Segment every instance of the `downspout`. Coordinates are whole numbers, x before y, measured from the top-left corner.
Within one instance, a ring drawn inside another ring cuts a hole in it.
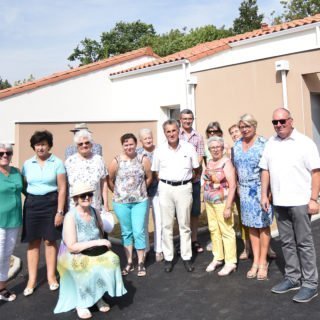
[[[283,108],[289,109],[288,106],[287,84],[287,73],[289,70],[289,62],[286,60],[280,60],[275,62],[275,67],[276,71],[280,71],[281,72],[282,86],[283,105]]]

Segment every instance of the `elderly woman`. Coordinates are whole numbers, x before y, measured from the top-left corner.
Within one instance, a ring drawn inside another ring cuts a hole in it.
[[[149,211],[150,205],[152,208],[153,217],[154,225],[154,249],[156,256],[156,261],[159,262],[163,260],[162,245],[161,217],[160,211],[158,189],[158,181],[154,176],[152,182],[147,189],[149,199],[145,226],[146,232],[147,250],[148,248],[148,240],[149,236],[148,232],[149,218]],[[144,128],[139,131],[139,139],[143,147],[137,148],[137,154],[144,154],[149,160],[151,164],[153,159],[153,154],[156,147],[153,143],[153,137],[151,129]]]
[[[8,301],[12,301],[16,299],[16,295],[8,290],[6,288],[6,282],[8,278],[8,274],[10,262],[10,257],[15,246],[19,230],[22,223],[22,213],[21,194],[23,186],[22,177],[18,169],[10,165],[13,153],[12,145],[0,143],[0,224],[0,300]]]
[[[53,145],[53,135],[48,131],[36,131],[32,136],[30,140],[31,146],[35,153],[35,156],[26,161],[23,166],[22,172],[26,185],[26,190],[27,194],[24,206],[22,242],[29,242],[27,253],[28,269],[29,280],[24,291],[25,296],[32,295],[36,286],[41,241],[44,240],[47,271],[47,278],[50,290],[57,290],[59,287],[56,277],[56,265],[57,249],[56,240],[61,239],[61,232],[57,229],[62,225],[63,219],[66,194],[66,180],[65,169],[62,161],[50,152]]]
[[[110,190],[114,192],[113,199],[113,207],[120,224],[123,243],[127,259],[127,264],[121,273],[125,275],[134,270],[132,258],[133,250],[133,244],[137,250],[138,262],[138,276],[142,277],[146,275],[146,270],[144,264],[144,256],[146,247],[145,222],[147,212],[148,202],[147,188],[152,181],[151,166],[149,159],[143,154],[137,154],[136,150],[137,144],[137,138],[131,133],[127,133],[120,138],[123,149],[122,153],[113,159],[109,167],[109,176],[108,181]]]
[[[235,232],[233,226],[233,217],[232,206],[236,188],[235,170],[230,159],[224,156],[224,141],[222,137],[215,136],[210,138],[207,143],[212,158],[208,162],[203,176],[204,180],[204,197],[208,221],[208,225],[214,250],[214,256],[213,260],[206,269],[207,272],[211,272],[224,263],[224,267],[218,272],[218,276],[226,276],[236,270],[237,257],[236,256],[236,241]]]
[[[206,135],[207,139],[214,136],[223,137],[223,132],[221,128],[220,123],[216,121],[209,123],[206,130]],[[211,153],[206,145],[205,150],[205,159],[207,163],[211,158]],[[230,157],[230,147],[226,142],[224,145],[224,154],[225,154]]]
[[[108,175],[102,156],[92,153],[92,145],[93,141],[91,133],[86,130],[80,130],[74,134],[74,142],[77,146],[77,153],[69,157],[65,162],[68,179],[69,189],[69,195],[73,193],[72,188],[77,181],[81,181],[87,183],[94,188],[94,194],[92,200],[92,206],[99,211],[103,210],[108,211],[107,186],[106,176]],[[69,208],[75,207],[75,204],[72,197],[69,197]]]
[[[266,142],[266,139],[256,134],[257,122],[251,114],[245,114],[240,118],[239,125],[242,136],[234,145],[234,163],[237,172],[239,188],[242,224],[249,227],[249,233],[253,255],[253,263],[251,268],[247,273],[247,278],[253,278],[257,277],[258,280],[266,280],[268,273],[268,266],[267,257],[270,240],[270,227],[273,217],[271,206],[267,212],[263,211],[260,204],[261,193],[260,170],[258,165]]]
[[[99,213],[91,206],[94,194],[95,188],[86,183],[80,182],[73,184],[73,191],[72,196],[75,206],[66,214],[63,229],[63,240],[60,246],[58,258],[58,269],[60,276],[60,288],[59,299],[56,307],[54,313],[66,312],[76,308],[79,319],[89,319],[92,315],[88,308],[96,304],[100,312],[109,312],[110,306],[103,300],[103,296],[107,291],[110,296],[123,296],[126,292],[122,281],[119,257],[110,250],[112,244],[107,240],[102,238],[102,222]]]

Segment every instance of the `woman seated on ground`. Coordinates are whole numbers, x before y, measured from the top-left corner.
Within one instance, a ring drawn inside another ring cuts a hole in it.
[[[152,182],[147,189],[149,199],[145,226],[147,246],[147,250],[149,250],[149,240],[148,242],[149,235],[148,231],[149,219],[149,208],[152,207],[153,218],[154,226],[154,250],[156,257],[156,261],[160,262],[164,259],[162,251],[162,241],[161,218],[159,202],[158,185],[158,181],[154,176]],[[137,153],[146,155],[150,162],[152,163],[154,151],[156,147],[153,143],[153,137],[152,132],[149,128],[144,128],[139,131],[139,139],[143,147],[137,148]]]
[[[73,185],[72,197],[76,206],[69,211],[65,217],[63,229],[63,240],[60,246],[58,258],[58,269],[60,276],[60,288],[59,299],[56,307],[54,313],[66,312],[76,308],[79,319],[89,319],[92,315],[88,308],[96,304],[100,312],[106,312],[110,310],[110,306],[103,300],[103,296],[107,291],[110,296],[123,296],[126,292],[123,283],[121,274],[119,257],[110,250],[111,244],[108,240],[103,239],[102,222],[99,213],[91,206],[93,196],[94,188],[86,183],[78,182]],[[89,249],[93,250],[97,250],[99,255],[88,255],[84,250]]]
[[[65,169],[62,161],[50,152],[53,145],[53,135],[48,131],[36,131],[32,136],[30,140],[31,146],[35,153],[35,156],[26,161],[23,166],[22,173],[27,184],[26,189],[27,194],[24,204],[22,242],[28,242],[27,260],[28,264],[28,273],[29,277],[27,285],[24,291],[24,296],[29,296],[33,293],[36,286],[41,241],[44,240],[48,284],[51,291],[57,290],[59,287],[56,276],[57,240],[61,239],[61,232],[59,229],[63,223],[63,219],[66,193],[66,180]]]
[[[0,300],[7,301],[12,301],[16,299],[16,295],[8,290],[6,288],[6,283],[8,279],[8,274],[10,262],[10,258],[15,246],[19,230],[22,223],[22,213],[21,194],[23,186],[22,177],[18,169],[9,165],[13,154],[13,149],[11,144],[6,144],[0,143],[0,222]]]
[[[112,161],[109,167],[109,171],[108,182],[110,190],[114,192],[113,199],[113,208],[120,224],[122,239],[127,259],[127,264],[121,273],[125,275],[134,270],[132,257],[133,253],[133,244],[137,250],[138,262],[138,271],[137,275],[141,277],[146,275],[146,270],[144,264],[144,256],[146,247],[145,222],[147,212],[148,202],[147,188],[152,181],[151,166],[149,159],[143,154],[137,154],[136,150],[137,144],[137,138],[131,133],[127,133],[120,138],[123,149],[122,154],[115,157]]]
[[[212,159],[208,161],[206,169],[203,176],[204,180],[204,197],[208,221],[208,225],[214,250],[214,256],[213,260],[206,269],[207,272],[211,272],[224,263],[223,269],[218,272],[218,276],[225,276],[236,270],[237,257],[236,254],[236,239],[235,232],[233,228],[233,214],[232,210],[236,187],[235,171],[230,159],[224,156],[224,140],[220,137],[215,136],[208,139],[208,148],[211,154]]]

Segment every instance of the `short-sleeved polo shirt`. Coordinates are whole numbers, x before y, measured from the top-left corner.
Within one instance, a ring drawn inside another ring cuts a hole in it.
[[[193,145],[187,142],[179,140],[179,143],[176,149],[173,149],[167,142],[158,147],[155,151],[152,164],[152,171],[158,172],[160,180],[161,179],[173,181],[183,181],[192,179],[192,170],[199,167],[198,155]]]
[[[35,156],[27,160],[24,164],[22,170],[22,175],[25,177],[28,184],[27,187],[27,193],[34,195],[44,195],[51,192],[57,191],[58,188],[57,183],[57,175],[66,173],[62,160],[61,160],[52,154],[45,162],[44,166],[42,167],[39,165]]]
[[[285,139],[281,139],[276,135],[270,138],[266,144],[259,166],[261,168],[269,171],[271,189],[273,197],[273,204],[279,206],[296,206],[305,205],[309,202],[311,194],[311,171],[320,168],[320,160],[318,151],[316,145],[311,139],[294,129],[289,137]]]

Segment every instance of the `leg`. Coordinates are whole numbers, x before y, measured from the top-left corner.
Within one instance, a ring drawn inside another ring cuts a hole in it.
[[[197,240],[199,217],[201,213],[201,183],[200,181],[192,184],[192,198],[191,219],[191,225],[192,243],[194,244],[194,248],[198,253],[202,253],[203,249],[200,245]]]
[[[192,256],[191,241],[190,216],[191,212],[192,200],[192,187],[191,183],[187,183],[189,184],[174,187],[174,192],[173,196],[175,201],[176,207],[177,218],[179,227],[180,238],[181,258],[184,260],[190,260]]]
[[[249,227],[249,233],[253,255],[254,260],[253,261],[252,267],[250,269],[247,273],[247,278],[255,278],[257,275],[258,270],[259,266],[260,248],[260,234],[258,229]]]
[[[45,247],[45,254],[47,270],[47,278],[50,288],[56,287],[51,285],[57,284],[56,274],[57,254],[57,246],[56,241],[50,241],[46,240],[44,241]]]
[[[31,241],[28,246],[27,254],[28,274],[28,281],[26,289],[31,289],[35,288],[37,279],[37,274],[39,261],[40,249],[41,239],[36,239],[38,240]]]
[[[159,197],[157,194],[153,197],[152,198],[152,209],[154,225],[154,251],[157,253],[162,253],[162,241],[161,222],[161,216],[159,202]]]
[[[260,280],[267,280],[268,272],[268,267],[269,265],[267,261],[267,256],[269,248],[270,240],[270,227],[264,227],[266,228],[257,229],[259,230],[260,238],[260,248],[259,265],[259,269],[257,275],[257,279]]]
[[[147,209],[146,207],[145,223],[144,227],[145,233],[145,241],[146,245],[145,250],[146,253],[149,252],[150,248],[149,239],[149,220],[150,212],[151,202],[151,198],[149,198],[148,200]]]
[[[173,187],[162,182],[159,182],[158,191],[159,189],[159,201],[161,217],[162,227],[162,231],[163,241],[162,241],[164,257],[166,261],[172,261],[174,256],[173,237],[173,226],[175,214],[175,204],[173,200],[174,187]]]

